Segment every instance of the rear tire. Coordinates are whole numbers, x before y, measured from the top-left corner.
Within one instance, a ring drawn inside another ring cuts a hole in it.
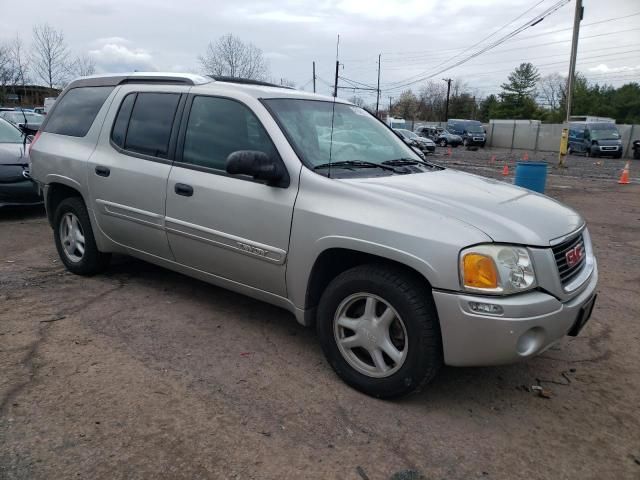
[[[61,201],[54,214],[54,237],[57,250],[61,260],[67,269],[75,274],[89,276],[103,271],[108,267],[111,254],[100,252],[97,247],[86,207],[82,199],[78,197],[70,197]]]
[[[327,360],[339,377],[349,385],[366,394],[380,398],[399,397],[418,390],[434,378],[442,363],[442,348],[439,324],[431,293],[426,285],[397,268],[378,265],[362,265],[346,271],[336,277],[325,290],[320,301],[316,326],[319,339]]]
[[[441,139],[438,143],[438,145],[442,147],[446,147],[447,146],[447,142],[446,139]]]

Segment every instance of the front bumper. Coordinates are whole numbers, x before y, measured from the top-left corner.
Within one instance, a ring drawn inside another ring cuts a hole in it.
[[[486,138],[482,137],[467,137],[463,140],[465,140],[467,145],[472,146],[481,146],[485,144],[486,140]]]
[[[536,355],[546,350],[569,332],[577,320],[582,306],[592,299],[596,289],[598,277],[597,265],[580,293],[566,302],[562,302],[552,295],[539,291],[504,297],[471,295],[433,290],[433,294],[439,316],[442,336],[445,364],[453,366],[483,366],[513,363]],[[474,314],[469,307],[469,302],[482,302],[500,305],[505,313],[501,316]]]
[[[33,181],[24,179],[25,181],[8,183],[0,183],[0,207],[9,206],[22,206],[39,205],[43,203],[43,199],[39,192],[38,186]]]

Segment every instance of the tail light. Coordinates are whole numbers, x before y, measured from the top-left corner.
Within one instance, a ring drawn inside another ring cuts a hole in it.
[[[39,129],[36,133],[36,134],[30,144],[28,150],[29,155],[31,154],[31,150],[36,142],[39,138],[41,134],[41,132]]]

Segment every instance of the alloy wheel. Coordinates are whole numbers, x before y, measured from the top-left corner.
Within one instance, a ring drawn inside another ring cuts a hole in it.
[[[85,249],[85,239],[83,231],[77,216],[70,212],[68,212],[62,216],[60,223],[59,234],[64,253],[69,260],[76,263],[81,261],[84,255]]]
[[[359,372],[369,377],[380,378],[388,377],[398,371],[402,366],[407,358],[408,346],[408,339],[406,327],[402,319],[394,308],[386,300],[376,295],[362,292],[351,295],[342,301],[336,311],[334,318],[334,337],[340,353],[350,366]]]

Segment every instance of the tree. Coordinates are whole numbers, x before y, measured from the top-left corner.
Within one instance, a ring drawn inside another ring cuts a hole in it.
[[[93,59],[87,55],[79,55],[72,63],[70,71],[73,76],[81,77],[93,75],[95,74],[96,67]]]
[[[13,66],[13,84],[21,86],[25,95],[26,95],[26,91],[25,86],[28,81],[29,70],[30,66],[29,59],[24,50],[22,40],[17,34],[16,37],[9,47],[11,59]]]
[[[495,94],[491,94],[480,102],[478,115],[480,120],[483,122],[488,122],[491,118],[495,118],[499,108],[499,101]]]
[[[348,99],[348,101],[360,107],[365,107],[365,102],[363,98],[355,95]]]
[[[41,80],[50,88],[63,85],[65,83],[69,69],[69,52],[62,31],[57,30],[45,23],[46,24],[36,25],[33,29],[33,56],[32,60],[34,73]]]
[[[214,43],[210,42],[204,55],[199,56],[199,61],[205,74],[212,76],[222,76],[237,77],[259,80],[267,78],[268,66],[263,56],[262,50],[250,43],[245,43],[240,39],[230,34],[223,36]]]
[[[394,106],[394,111],[397,116],[398,114],[400,118],[409,119],[415,119],[418,111],[419,102],[417,96],[410,90],[402,92],[399,99]]]
[[[536,85],[540,77],[536,68],[530,63],[521,63],[508,77],[508,82],[501,85],[502,91],[500,94],[501,102],[499,110],[500,114],[503,118],[530,119],[536,115],[537,106],[535,102],[536,90]]]
[[[435,82],[431,80],[419,89],[418,117],[422,119],[430,121],[439,121],[443,119],[445,114],[446,92],[447,88],[446,85],[441,82]]]
[[[5,102],[7,91],[7,86],[13,83],[12,82],[14,77],[14,69],[11,55],[11,51],[8,45],[0,43],[0,102]]]

